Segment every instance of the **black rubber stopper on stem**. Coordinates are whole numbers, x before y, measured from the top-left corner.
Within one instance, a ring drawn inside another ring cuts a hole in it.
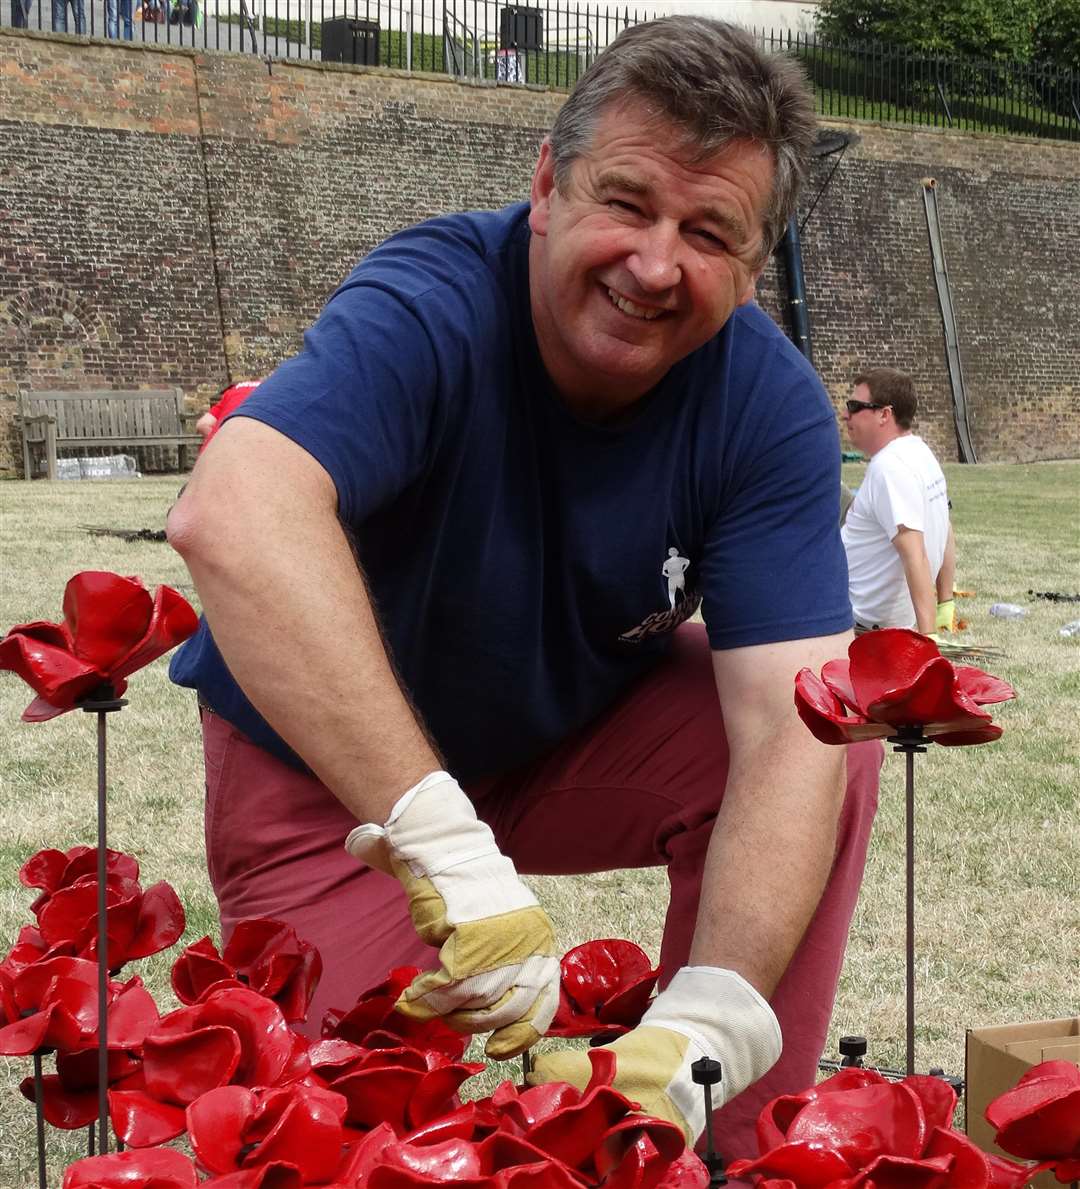
[[[840,1036],[839,1043],[839,1051],[841,1055],[841,1067],[861,1067],[868,1048],[866,1037],[858,1035]]]
[[[712,1099],[712,1086],[720,1083],[722,1079],[722,1067],[720,1062],[708,1057],[703,1057],[691,1063],[691,1073],[694,1083],[702,1086],[704,1097],[706,1150],[702,1160],[710,1174],[709,1186],[719,1186],[727,1184],[727,1179],[723,1168],[724,1160],[715,1152],[712,1119],[713,1112]]]

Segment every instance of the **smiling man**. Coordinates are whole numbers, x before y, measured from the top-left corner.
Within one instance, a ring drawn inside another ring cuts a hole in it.
[[[813,370],[753,301],[755,284],[792,211],[815,124],[806,82],[785,58],[763,58],[746,35],[722,23],[678,16],[626,30],[583,77],[541,148],[528,205],[442,217],[401,232],[371,252],[331,299],[303,345],[220,429],[170,519],[170,538],[190,566],[207,620],[172,663],[173,679],[199,691],[206,757],[208,863],[226,935],[245,916],[285,918],[320,948],[326,968],[308,1027],[403,963],[428,968],[403,995],[402,1011],[489,1036],[489,1056],[516,1055],[545,1031],[557,1001],[559,942],[520,873],[579,874],[620,867],[666,866],[671,891],[660,958],[663,988],[639,1027],[615,1042],[618,1088],[695,1139],[706,1122],[689,1065],[705,1054],[723,1063],[717,1136],[728,1158],[754,1152],[754,1122],[763,1100],[810,1085],[823,1044],[875,808],[880,747],[824,748],[797,721],[792,692],[796,671],[844,653],[852,620],[835,510],[840,451],[832,408]],[[534,1079],[588,1081],[583,1052],[555,1052],[536,1059]]]

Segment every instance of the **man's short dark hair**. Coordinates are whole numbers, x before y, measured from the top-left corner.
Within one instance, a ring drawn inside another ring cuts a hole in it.
[[[913,381],[909,375],[894,369],[881,367],[868,370],[857,375],[854,380],[854,387],[865,384],[869,390],[871,402],[877,406],[891,406],[897,427],[910,430],[917,412],[917,401]]]
[[[793,211],[817,129],[813,93],[802,67],[783,53],[765,54],[746,31],[716,19],[679,15],[638,24],[623,31],[582,76],[558,114],[550,134],[556,185],[564,190],[573,161],[589,150],[597,122],[610,104],[635,98],[685,133],[687,144],[697,161],[708,159],[738,140],[754,141],[769,149],[774,165],[773,189],[766,203],[761,264],[778,242]]]

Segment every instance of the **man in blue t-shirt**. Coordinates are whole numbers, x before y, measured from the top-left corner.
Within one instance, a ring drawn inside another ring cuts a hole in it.
[[[804,79],[785,58],[760,56],[748,36],[722,23],[680,16],[627,29],[580,81],[539,152],[529,204],[432,220],[396,235],[368,255],[330,300],[303,346],[222,425],[169,519],[170,539],[189,565],[206,613],[200,632],[173,659],[172,678],[199,691],[207,762],[207,859],[226,934],[244,916],[284,917],[321,949],[326,969],[310,1026],[404,962],[430,967],[402,995],[402,1011],[490,1035],[489,1056],[512,1057],[544,1034],[558,1001],[558,951],[548,918],[519,876],[665,864],[672,889],[661,955],[663,988],[637,1028],[615,1041],[618,1089],[697,1139],[706,1119],[689,1065],[705,1054],[723,1063],[718,1130],[727,1157],[753,1152],[753,1122],[763,1100],[811,1084],[825,1036],[875,806],[880,746],[834,750],[817,744],[793,713],[794,673],[845,653],[852,621],[835,509],[840,454],[835,417],[815,372],[752,301],[756,282],[793,209],[815,121]],[[536,1058],[533,1080],[589,1080],[586,1054],[563,1051]]]

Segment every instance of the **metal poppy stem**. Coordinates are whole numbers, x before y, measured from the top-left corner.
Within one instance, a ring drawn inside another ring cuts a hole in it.
[[[897,735],[889,737],[888,741],[894,745],[894,751],[905,754],[906,764],[905,795],[905,873],[906,941],[906,1071],[909,1076],[915,1072],[915,816],[914,755],[926,752],[925,739],[920,726],[901,727]]]
[[[99,1149],[102,1154],[109,1152],[108,1103],[108,1048],[107,1025],[108,987],[108,931],[106,889],[107,873],[107,795],[106,745],[107,741],[107,715],[127,704],[125,700],[118,699],[112,686],[107,684],[93,691],[90,697],[80,705],[85,712],[97,714],[97,904],[98,926],[97,950],[98,970],[98,1075]]]
[[[33,1052],[33,1071],[36,1112],[38,1183],[39,1189],[47,1189],[45,1154],[45,1137],[43,1107],[43,1098],[42,1055],[40,1050]]]

